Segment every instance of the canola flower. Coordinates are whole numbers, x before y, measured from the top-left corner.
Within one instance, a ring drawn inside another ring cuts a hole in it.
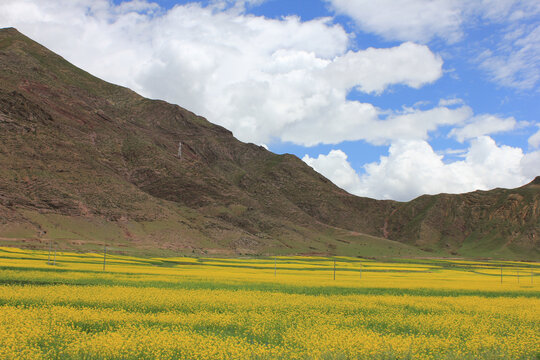
[[[534,277],[532,285],[509,274],[501,283],[496,271],[502,263],[494,263],[490,273],[490,262],[482,262],[482,272],[465,261],[447,267],[436,261],[429,263],[392,263],[339,258],[337,280],[333,281],[333,260],[321,258],[235,259],[143,259],[113,256],[107,271],[102,271],[96,255],[62,253],[56,266],[47,265],[47,253],[0,248],[0,359],[348,359],[536,359],[540,354],[540,293]],[[504,264],[535,271],[537,264]],[[364,272],[360,278],[360,264]]]

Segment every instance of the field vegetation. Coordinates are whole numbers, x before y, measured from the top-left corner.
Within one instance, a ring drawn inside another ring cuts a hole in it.
[[[52,253],[0,247],[0,359],[372,359],[538,359],[540,355],[540,318],[539,263],[429,259],[381,261],[359,258],[294,257],[225,259],[180,257],[174,258],[142,258],[109,254],[103,270],[103,254]]]

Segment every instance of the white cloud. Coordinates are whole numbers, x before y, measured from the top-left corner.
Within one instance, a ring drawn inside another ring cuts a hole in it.
[[[468,124],[460,128],[455,128],[450,131],[449,137],[455,137],[459,142],[463,142],[466,140],[478,137],[483,135],[487,135],[502,132],[513,130],[517,124],[516,120],[512,117],[506,118],[501,118],[494,115],[484,114],[471,118],[468,122]]]
[[[442,156],[435,153],[430,144],[423,140],[397,141],[390,146],[388,156],[382,156],[379,161],[364,166],[365,173],[358,175],[347,161],[347,155],[340,150],[333,150],[327,155],[321,155],[317,158],[311,158],[306,155],[303,160],[308,164],[335,183],[352,193],[360,196],[407,201],[423,194],[452,193],[461,193],[482,189],[487,190],[499,186],[511,188],[523,185],[540,174],[540,150],[524,155],[521,149],[507,146],[498,146],[491,137],[483,136],[471,141],[463,160],[445,163]]]
[[[336,143],[346,140],[364,139],[368,141],[385,142],[399,135],[395,130],[388,130],[387,125],[395,125],[402,128],[405,137],[424,137],[442,121],[426,118],[427,124],[414,120],[423,114],[395,114],[388,120],[384,112],[370,104],[347,100],[347,93],[354,88],[367,93],[379,94],[392,85],[402,85],[417,88],[435,81],[442,76],[442,60],[425,46],[411,43],[385,49],[350,50],[350,35],[341,27],[324,18],[303,22],[297,17],[287,17],[279,20],[243,14],[242,8],[253,1],[215,1],[208,8],[196,3],[178,5],[167,11],[143,0],[117,6],[107,0],[50,1],[32,0],[3,0],[0,4],[0,26],[13,26],[90,72],[109,81],[129,87],[147,97],[163,99],[181,105],[231,130],[241,140],[267,144],[276,139],[307,145],[321,143]],[[459,110],[436,108],[431,112],[459,117]],[[406,129],[405,124],[418,125],[418,129]]]
[[[409,41],[427,43],[435,39],[442,39],[448,43],[454,43],[464,39],[469,29],[477,29],[494,22],[504,30],[494,32],[490,29],[490,36],[474,43],[475,47],[468,50],[476,54],[472,57],[490,76],[490,80],[502,85],[522,89],[532,89],[540,82],[540,27],[537,20],[540,13],[540,2],[535,0],[379,0],[327,0],[336,12],[350,16],[362,31],[379,35],[388,40]]]
[[[464,100],[460,98],[449,98],[447,99],[441,99],[439,102],[439,106],[446,106],[461,105],[465,104]]]
[[[523,26],[515,28],[501,41],[496,49],[484,51],[479,58],[480,66],[487,71],[491,75],[493,80],[505,86],[514,87],[520,89],[533,89],[540,81],[540,25],[534,27],[528,26]]]
[[[320,107],[318,113],[313,115],[311,122],[301,122],[290,125],[289,132],[283,134],[282,140],[300,143],[308,146],[312,146],[322,142],[329,144],[335,144],[345,141],[364,140],[372,144],[383,145],[398,139],[428,139],[429,133],[434,131],[441,126],[457,125],[463,123],[472,116],[472,111],[467,105],[454,109],[438,107],[427,110],[407,109],[401,112],[381,111],[370,104],[349,101],[342,106],[334,106]],[[332,98],[328,97],[324,101],[331,102]]]
[[[333,80],[333,84],[341,88],[349,89],[353,87],[366,93],[382,93],[389,85],[402,84],[415,88],[419,88],[438,79],[442,74],[442,59],[431,52],[427,46],[423,46],[408,42],[396,47],[385,49],[370,48],[361,52],[350,51],[346,54],[338,58],[328,66],[325,76]]]
[[[262,4],[268,0],[210,0],[210,2],[214,8],[221,10],[230,9],[240,12],[243,12],[246,7],[256,6]]]
[[[538,176],[540,176],[540,150],[526,154],[522,159],[520,165],[523,170],[524,176],[529,179],[533,179]]]
[[[540,146],[540,129],[538,131],[531,136],[529,137],[528,142],[529,146],[533,148],[539,148]],[[540,128],[540,124],[537,126]]]
[[[405,140],[422,139],[428,139],[429,132],[435,131],[439,126],[455,126],[463,123],[472,116],[473,113],[471,108],[467,106],[463,106],[453,109],[445,107],[437,107],[427,110],[407,109],[403,112],[391,115],[385,122],[384,127],[386,127],[386,136],[383,138],[375,138],[380,141],[371,141],[379,144],[388,143],[382,139],[396,140],[397,139]],[[382,133],[384,129],[378,129],[374,128]]]
[[[316,158],[312,158],[308,155],[305,155],[302,160],[317,171],[330,179],[333,183],[342,188],[345,189],[351,193],[359,193],[361,190],[361,182],[360,178],[347,160],[347,156],[342,150],[331,150],[328,155],[321,154]]]
[[[441,38],[451,43],[459,40],[463,37],[464,29],[468,22],[473,23],[475,18],[479,17],[489,21],[499,22],[507,20],[514,21],[532,16],[540,12],[540,6],[536,0],[484,0],[480,1],[458,0],[380,0],[376,1],[368,0],[327,0],[336,12],[350,16],[363,31],[377,34],[389,40],[412,41],[425,43],[435,38]]]
[[[328,0],[337,12],[345,14],[353,18],[362,30],[380,35],[387,39],[393,40],[427,42],[434,37],[440,37],[452,42],[459,40],[462,35],[461,27],[462,21],[462,12],[457,2],[450,0],[379,0],[375,1],[367,0]]]
[[[437,151],[437,154],[444,156],[459,157],[464,158],[467,152],[467,149],[456,149],[448,148],[446,149]]]

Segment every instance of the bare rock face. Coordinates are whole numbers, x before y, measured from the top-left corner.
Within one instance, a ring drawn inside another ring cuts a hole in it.
[[[450,252],[471,251],[475,254],[508,247],[513,253],[539,256],[539,209],[540,177],[522,188],[456,195],[423,196],[408,203],[381,201],[353,196],[337,187],[293,155],[276,155],[256,145],[243,143],[234,138],[231,132],[176,105],[143,98],[132,91],[103,81],[81,70],[13,29],[1,29],[0,35],[0,219],[10,219],[0,226],[0,238],[17,230],[26,234],[53,229],[47,236],[85,236],[78,223],[83,219],[103,228],[112,227],[106,237],[118,242],[131,241],[131,246],[154,246],[195,251],[209,249],[217,254],[238,249],[245,253],[272,252],[325,252],[335,248],[336,237],[345,235],[337,249],[342,252],[357,245],[362,234],[395,240],[427,249]]]

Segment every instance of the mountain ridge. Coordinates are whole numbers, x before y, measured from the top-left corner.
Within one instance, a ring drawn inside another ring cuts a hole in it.
[[[0,226],[0,238],[32,239],[46,231],[48,236],[58,240],[85,237],[77,231],[78,226],[93,228],[84,241],[99,244],[107,242],[150,250],[155,247],[177,251],[266,254],[285,253],[371,254],[389,246],[388,255],[426,255],[433,251],[459,255],[461,247],[472,237],[491,238],[482,227],[487,225],[491,211],[470,217],[465,204],[480,201],[497,206],[491,195],[447,195],[423,196],[406,203],[357,197],[337,187],[298,158],[290,154],[276,155],[259,146],[241,143],[228,130],[176,105],[157,100],[146,99],[126,88],[107,83],[77,68],[59,56],[11,28],[0,30],[0,128],[2,132],[0,189],[0,213],[5,219]],[[508,244],[494,249],[504,255],[539,254],[538,191],[528,191],[540,178],[517,192],[520,211],[532,210],[524,215],[527,220],[516,228],[516,219],[496,226],[498,236]],[[440,222],[452,210],[455,214],[453,222]],[[114,236],[104,236],[100,227],[111,230]],[[516,231],[508,235],[499,235],[510,227]],[[496,188],[497,198],[509,195]],[[178,157],[178,143],[182,143],[182,157]]]

